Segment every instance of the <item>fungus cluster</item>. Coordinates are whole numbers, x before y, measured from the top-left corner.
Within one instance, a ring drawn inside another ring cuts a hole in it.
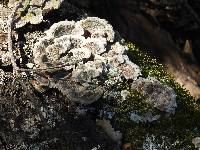
[[[42,85],[59,89],[63,94],[67,96],[70,100],[88,104],[100,98],[108,87],[113,85],[125,79],[128,80],[130,79],[135,80],[140,74],[140,70],[138,66],[130,61],[126,53],[127,48],[123,45],[121,41],[116,41],[115,34],[111,25],[106,20],[93,17],[90,17],[76,22],[74,21],[63,21],[53,24],[50,29],[46,31],[46,36],[42,38],[36,43],[33,51],[34,61],[37,69],[45,70],[45,77],[40,75],[36,76],[37,81]]]
[[[27,24],[27,23],[34,24],[38,24],[44,21],[44,17],[43,15],[47,12],[57,9],[58,9],[63,1],[64,0],[33,0],[29,1],[25,0],[25,1],[22,6],[22,7],[18,9],[18,13],[20,14],[20,19],[17,20],[15,26],[16,28],[20,28]]]
[[[125,100],[129,92],[116,91],[120,89],[113,89],[113,87],[117,87],[120,82],[127,81],[132,84],[132,88],[138,90],[143,85],[141,93],[147,95],[148,103],[152,104],[159,109],[166,112],[173,113],[176,107],[175,96],[173,89],[163,85],[158,81],[154,81],[150,82],[149,79],[140,79],[141,71],[139,67],[130,60],[127,54],[127,48],[123,42],[123,41],[114,31],[111,25],[106,20],[95,17],[88,17],[79,21],[63,21],[53,24],[45,33],[46,35],[37,42],[33,50],[34,61],[36,69],[40,70],[35,76],[36,81],[41,85],[45,87],[54,88],[58,89],[72,101],[77,101],[84,104],[89,104],[97,100],[102,97],[109,97],[114,93],[123,94],[121,99]],[[150,89],[152,84],[154,89]]]

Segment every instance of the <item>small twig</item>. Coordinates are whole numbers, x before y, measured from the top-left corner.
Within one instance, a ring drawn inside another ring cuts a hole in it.
[[[16,63],[16,58],[13,51],[12,35],[12,29],[14,21],[14,18],[16,14],[17,9],[21,6],[22,2],[18,2],[13,10],[13,11],[9,17],[8,22],[8,50],[11,54],[11,61],[13,68],[13,75],[16,76],[17,74],[18,69],[19,69]]]

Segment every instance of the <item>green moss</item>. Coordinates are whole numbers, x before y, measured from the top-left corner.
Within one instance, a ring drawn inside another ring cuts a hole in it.
[[[118,90],[120,91],[124,90],[128,90],[130,93],[125,101],[121,101],[121,97],[120,95],[117,99],[119,100],[117,104],[115,104],[116,107],[113,107],[114,111],[120,113],[125,114],[130,113],[128,112],[136,111],[136,109],[138,113],[142,115],[148,110],[153,108],[154,107],[145,102],[146,97],[142,94],[136,90],[132,89],[131,88],[129,83],[127,82],[125,82],[118,85]],[[120,105],[120,107],[118,107],[116,106]],[[117,114],[119,115],[121,114]]]
[[[127,100],[119,104],[120,103],[113,104],[109,106],[109,109],[115,113],[114,117],[111,120],[115,128],[123,133],[123,143],[129,142],[133,143],[138,149],[142,148],[142,144],[147,134],[155,136],[155,143],[159,143],[161,144],[164,140],[168,149],[194,149],[194,145],[192,143],[192,139],[197,136],[200,136],[200,120],[199,122],[200,114],[200,105],[195,102],[194,98],[173,79],[169,74],[165,72],[163,66],[146,54],[142,53],[137,47],[130,43],[127,45],[129,49],[128,54],[130,57],[131,61],[135,63],[141,68],[143,77],[149,76],[154,77],[164,84],[168,85],[174,89],[177,95],[176,99],[178,107],[177,107],[175,115],[167,116],[160,112],[161,118],[153,123],[135,123],[130,120],[130,112],[137,109],[139,113],[143,114],[147,109],[151,109],[151,106],[150,106],[144,102],[145,97],[133,89],[130,88],[128,83],[124,83],[118,87],[122,89],[128,89],[131,93]]]
[[[157,79],[161,82],[173,88],[175,91],[177,95],[177,101],[179,104],[180,105],[191,107],[191,108],[196,110],[200,110],[200,105],[196,104],[195,100],[194,99],[189,93],[189,92],[184,89],[177,83],[175,81],[167,72],[165,72],[163,67],[161,64],[157,63],[157,61],[146,54],[142,53],[137,47],[130,43],[127,45],[129,49],[129,53],[130,59],[140,67],[142,71],[142,75],[146,77],[149,76],[153,77]]]

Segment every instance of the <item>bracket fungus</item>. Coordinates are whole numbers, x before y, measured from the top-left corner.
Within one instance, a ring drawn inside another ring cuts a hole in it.
[[[28,23],[33,24],[38,24],[44,21],[44,16],[45,12],[48,12],[59,8],[63,1],[64,0],[26,0],[22,3],[23,5],[18,10],[19,15],[20,13],[20,19],[17,20],[15,26],[16,28],[20,28],[24,26]],[[12,3],[9,4],[12,5]]]
[[[133,88],[137,89],[139,85],[145,81],[144,91],[140,91],[148,96],[148,102],[152,103],[157,108],[163,111],[170,112],[174,112],[174,108],[176,107],[175,94],[172,89],[166,86],[162,86],[162,84],[157,81],[152,82],[147,79],[138,78],[141,74],[140,68],[130,60],[127,54],[128,49],[122,39],[120,39],[114,31],[112,27],[106,20],[95,17],[88,17],[79,21],[63,21],[53,24],[45,33],[46,35],[37,42],[33,50],[34,61],[36,68],[40,70],[35,76],[35,78],[40,85],[52,88],[56,88],[69,98],[70,100],[79,102],[85,104],[89,104],[103,97],[107,97],[113,91],[112,86],[118,86],[119,82],[128,81],[133,82],[132,87]],[[149,89],[149,85],[153,85],[157,93],[148,93]],[[120,90],[115,92],[120,93]]]
[[[136,89],[147,97],[147,102],[151,104],[158,109],[165,112],[173,114],[175,113],[175,109],[177,106],[176,100],[176,96],[175,92],[172,88],[168,86],[163,84],[154,78],[150,77],[146,78],[140,78],[132,83],[132,88]]]
[[[34,62],[37,69],[42,70],[35,77],[38,83],[44,86],[55,88],[59,90],[71,100],[80,102],[86,104],[92,103],[100,98],[108,87],[118,83],[124,79],[136,79],[140,74],[140,70],[138,66],[130,61],[126,53],[127,47],[122,42],[115,39],[115,33],[111,25],[106,20],[95,17],[88,17],[77,22],[73,21],[62,21],[54,24],[46,31],[46,35],[37,42],[33,50]],[[111,85],[104,83],[113,83]],[[41,76],[41,72],[43,72],[43,76]],[[107,81],[112,80],[112,82]]]

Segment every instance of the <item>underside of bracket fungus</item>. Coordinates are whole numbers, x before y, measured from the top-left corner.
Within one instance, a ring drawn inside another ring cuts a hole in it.
[[[113,86],[117,86],[120,82],[127,81],[135,83],[140,83],[141,79],[137,79],[141,74],[140,68],[130,60],[127,54],[127,48],[123,42],[123,40],[117,37],[111,25],[106,20],[95,17],[88,17],[77,22],[73,21],[63,21],[53,24],[50,29],[46,31],[46,35],[36,43],[33,52],[35,67],[40,70],[35,77],[36,81],[41,85],[46,87],[55,88],[59,90],[71,100],[86,104],[89,104],[97,100],[102,97],[109,97],[113,91],[120,94],[120,91],[116,91],[112,89]],[[176,106],[175,97],[173,97],[174,91],[171,89],[164,86],[157,81],[155,85],[157,93],[148,93],[149,88],[145,86],[144,89],[144,94],[149,94],[149,98],[148,102],[154,105],[159,109],[170,113],[173,112]],[[162,104],[162,96],[164,100]],[[148,86],[148,82],[144,82],[147,84]],[[167,94],[163,93],[167,92]]]

